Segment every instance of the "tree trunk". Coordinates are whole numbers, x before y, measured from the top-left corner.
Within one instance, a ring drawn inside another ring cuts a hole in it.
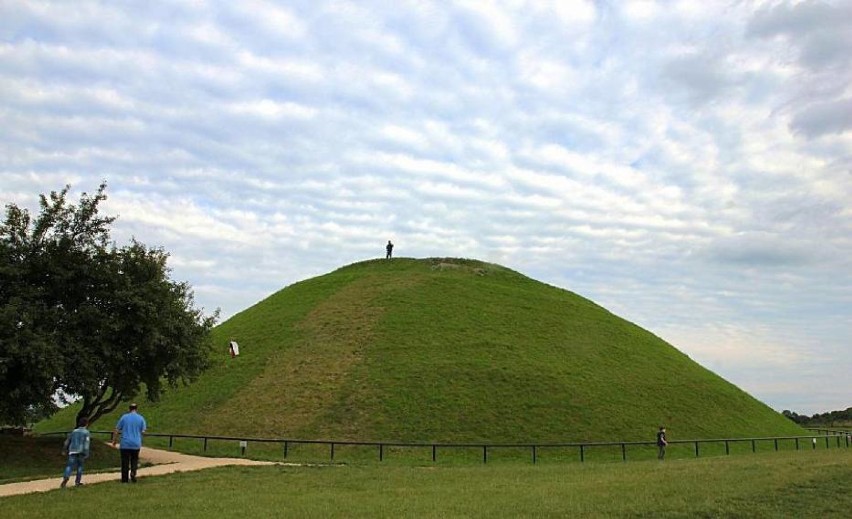
[[[95,397],[84,397],[83,401],[83,405],[76,417],[78,423],[81,418],[87,418],[90,426],[97,420],[104,415],[114,410],[122,400],[124,394],[104,385]],[[110,397],[106,397],[107,391],[111,391]]]

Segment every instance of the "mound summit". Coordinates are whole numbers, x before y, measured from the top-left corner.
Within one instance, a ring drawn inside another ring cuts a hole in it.
[[[498,265],[469,259],[401,259],[364,261],[289,286],[227,320],[214,330],[213,365],[195,384],[166,393],[158,404],[145,404],[145,415],[155,432],[374,441],[501,442],[614,441],[650,438],[661,423],[679,438],[740,437],[802,434],[802,429],[735,386],[696,363],[662,339],[570,291],[550,286]],[[241,344],[241,356],[229,358],[226,344],[232,337]],[[111,427],[114,416],[102,418]]]

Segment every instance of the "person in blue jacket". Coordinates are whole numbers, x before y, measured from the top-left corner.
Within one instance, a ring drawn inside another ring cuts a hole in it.
[[[84,460],[88,458],[90,454],[90,433],[87,428],[88,421],[85,417],[78,420],[78,427],[73,430],[67,437],[63,445],[62,454],[68,457],[61,484],[61,488],[65,488],[70,478],[72,471],[76,470],[75,486],[82,486],[82,477],[84,465]]]
[[[144,417],[138,413],[138,405],[134,403],[129,405],[129,411],[120,417],[113,433],[111,445],[116,446],[117,439],[120,435],[121,471],[121,483],[131,482],[136,483],[136,478],[139,455],[142,444],[142,439],[147,427]]]

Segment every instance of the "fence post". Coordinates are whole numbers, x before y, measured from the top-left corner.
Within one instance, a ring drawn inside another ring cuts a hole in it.
[[[436,445],[433,444],[432,447],[432,461],[435,462],[436,460]]]
[[[383,461],[383,444],[379,444],[379,460],[382,461]]]
[[[626,452],[626,447],[625,443],[622,443],[621,445],[622,455],[623,461],[627,461]]]
[[[208,443],[208,438],[206,437],[204,438],[203,447],[203,451],[205,452],[207,451]]]
[[[173,444],[173,437],[171,434],[169,437],[169,448],[172,448]]]
[[[798,452],[799,448],[799,438],[797,437],[795,439],[795,443],[796,449]]]
[[[286,459],[288,455],[288,441],[284,441],[284,448],[283,457]]]
[[[695,456],[698,457],[699,457],[699,442],[697,441],[695,441]]]
[[[729,442],[728,440],[725,440],[725,443],[726,455],[730,455]]]
[[[330,445],[330,458],[333,462],[334,458],[334,452],[335,446],[334,442],[331,442]]]
[[[536,447],[534,444],[532,447],[532,461],[535,465],[537,460],[536,461],[537,456],[536,455]]]
[[[581,444],[580,447],[580,461],[583,462],[584,462],[584,448],[585,446]]]
[[[752,448],[753,453],[756,452],[756,444],[754,439],[751,440]]]

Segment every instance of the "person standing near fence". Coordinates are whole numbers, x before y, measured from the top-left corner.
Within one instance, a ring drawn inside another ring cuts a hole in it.
[[[76,470],[75,486],[81,486],[84,463],[84,460],[88,458],[90,453],[90,433],[87,428],[88,422],[87,418],[81,418],[78,422],[78,427],[71,432],[66,439],[63,445],[63,455],[67,455],[68,457],[62,480],[60,487],[65,488],[70,478],[72,471]]]
[[[143,416],[138,413],[138,405],[134,403],[129,405],[129,411],[121,416],[113,433],[112,440],[113,448],[116,444],[117,438],[120,434],[121,472],[121,483],[131,482],[136,483],[136,476],[138,464],[139,454],[142,444],[142,437],[146,430],[147,426],[146,422]]]
[[[663,426],[661,426],[657,434],[658,458],[659,460],[663,460],[665,456],[666,448],[668,443],[666,437],[666,428]]]

